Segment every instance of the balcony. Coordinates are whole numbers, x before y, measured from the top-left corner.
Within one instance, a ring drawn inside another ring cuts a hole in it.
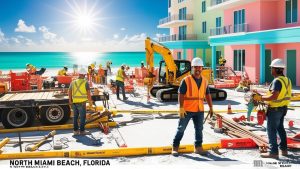
[[[256,0],[211,0],[211,3],[207,10],[211,10],[218,9],[222,10],[231,8],[242,5],[247,4],[251,2],[258,1]]]
[[[189,14],[183,15],[175,14],[177,15],[172,15],[170,16],[159,20],[159,23],[158,28],[169,28],[175,26],[181,26],[186,24],[192,21],[193,21],[193,14]]]
[[[164,37],[159,37],[159,42],[175,41],[179,41],[190,40],[198,40],[198,38],[197,34],[184,34],[186,35],[172,34],[174,35],[162,36]]]
[[[244,23],[244,24],[233,25],[232,27],[232,25],[228,25],[223,27],[213,28],[215,29],[210,29],[210,36],[215,36],[220,35],[231,34],[235,33],[248,32],[248,24]]]

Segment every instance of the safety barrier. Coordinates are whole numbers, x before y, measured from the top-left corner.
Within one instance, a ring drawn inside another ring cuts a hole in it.
[[[230,149],[241,148],[253,148],[257,147],[256,143],[250,138],[232,138],[228,139],[221,139],[221,147],[224,148]]]
[[[100,158],[115,157],[133,156],[148,155],[171,154],[172,147],[170,146],[164,146],[160,147],[148,147],[126,148],[109,149],[97,150],[80,150],[58,151],[52,151],[34,152],[14,153],[10,153],[0,154],[0,158],[1,160],[8,159],[18,159],[41,158],[97,158],[102,157]],[[179,152],[182,153],[190,153],[194,152],[194,145],[181,145],[179,148]],[[216,149],[221,148],[221,144],[219,143],[211,143],[207,144],[202,144],[204,150]]]
[[[111,111],[114,115],[120,113],[134,113],[149,114],[166,113],[178,113],[179,110],[175,109],[177,110],[118,110],[112,109]],[[245,109],[235,109],[237,110],[232,110],[233,113],[244,113],[248,111]],[[226,113],[229,111],[227,110],[214,110],[214,113]],[[255,112],[255,110],[252,111]],[[206,110],[205,112],[207,112]]]

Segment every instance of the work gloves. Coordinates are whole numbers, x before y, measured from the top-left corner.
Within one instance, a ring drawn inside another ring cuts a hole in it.
[[[256,94],[252,94],[254,95],[252,96],[254,101],[259,102],[257,101],[262,101],[262,96],[257,93],[254,93]]]
[[[179,111],[179,116],[180,118],[184,118],[186,114],[186,110],[185,112],[184,108],[180,108]]]

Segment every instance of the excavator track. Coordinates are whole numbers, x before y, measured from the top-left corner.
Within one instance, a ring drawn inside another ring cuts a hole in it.
[[[151,88],[150,93],[152,97],[156,97],[156,93],[161,89],[171,88],[171,86],[165,86],[159,85],[155,85]]]
[[[155,96],[159,101],[164,102],[168,102],[173,101],[171,102],[178,101],[178,87],[176,86],[160,86],[160,88],[157,87],[155,90],[156,90],[156,96]],[[226,100],[227,96],[227,92],[221,89],[211,88],[210,86],[210,93],[213,101],[221,101]],[[154,91],[153,92],[154,94]]]

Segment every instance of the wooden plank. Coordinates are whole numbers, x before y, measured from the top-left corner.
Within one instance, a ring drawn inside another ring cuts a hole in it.
[[[17,94],[13,97],[9,100],[21,100],[21,99],[24,95],[26,93],[19,93]]]
[[[5,94],[4,96],[0,98],[0,101],[6,101],[15,94]]]
[[[43,95],[39,98],[45,100],[47,97],[47,93],[49,92],[43,92]]]
[[[40,100],[44,92],[38,92],[37,94],[36,92],[36,97],[35,98],[36,100]]]
[[[47,99],[51,100],[50,99],[52,100],[54,97],[53,96],[55,92],[49,92]]]

